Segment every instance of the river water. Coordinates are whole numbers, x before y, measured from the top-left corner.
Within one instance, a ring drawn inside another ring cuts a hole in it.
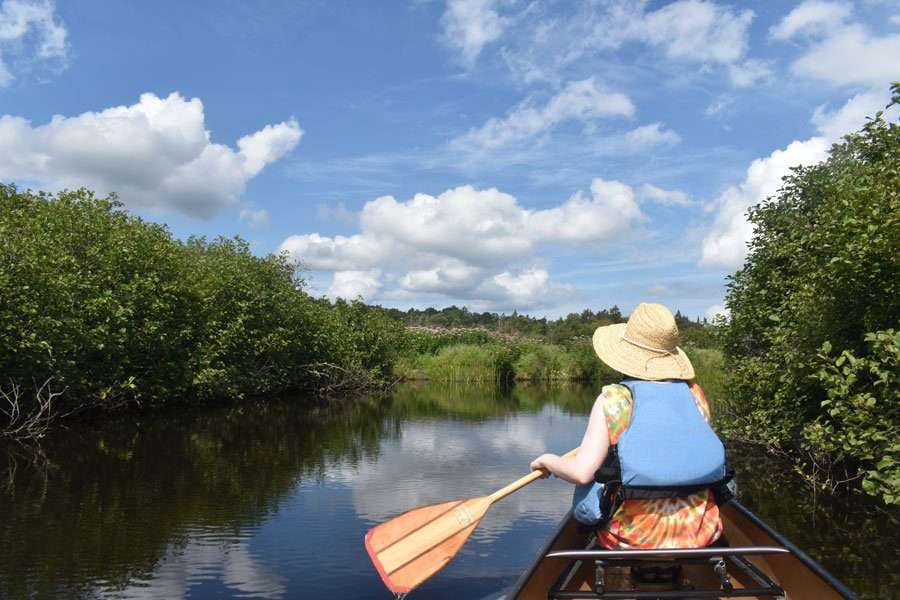
[[[391,396],[311,408],[299,398],[189,411],[180,410],[100,425],[83,424],[56,432],[39,445],[3,444],[0,452],[0,598],[329,598],[390,599],[364,551],[363,536],[370,527],[404,510],[424,504],[486,494],[526,473],[530,459],[545,451],[564,452],[579,443],[596,388],[519,386],[506,390],[476,386],[401,385]],[[731,448],[743,502],[868,599],[900,598],[899,514],[852,498],[815,497],[780,460],[753,449]],[[528,565],[569,505],[572,487],[554,478],[536,482],[494,506],[452,563],[413,593],[412,598],[461,599],[498,598]]]

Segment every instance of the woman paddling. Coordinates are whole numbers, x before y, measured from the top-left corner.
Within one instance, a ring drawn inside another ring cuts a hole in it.
[[[635,309],[626,323],[597,328],[593,338],[593,347],[602,361],[623,375],[622,383],[604,386],[593,407],[581,445],[574,456],[541,455],[531,463],[532,470],[542,469],[580,486],[582,506],[576,506],[576,517],[592,502],[599,545],[606,548],[648,548],[705,547],[716,541],[723,531],[717,503],[727,494],[725,487],[728,478],[723,445],[709,425],[709,408],[701,388],[693,382],[694,370],[686,354],[677,346],[678,330],[672,313],[663,305],[642,303]]]

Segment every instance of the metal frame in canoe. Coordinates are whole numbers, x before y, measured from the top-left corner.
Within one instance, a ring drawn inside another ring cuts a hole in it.
[[[703,549],[641,550],[602,550],[593,548],[593,536],[567,515],[529,569],[506,596],[506,600],[643,599],[748,598],[753,599],[784,598],[788,600],[858,600],[856,595],[815,561],[735,500],[721,507],[725,544]],[[674,581],[655,581],[633,577],[632,567],[658,574],[667,570]]]

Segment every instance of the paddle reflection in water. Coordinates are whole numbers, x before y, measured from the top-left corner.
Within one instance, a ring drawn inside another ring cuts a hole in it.
[[[3,445],[0,479],[0,598],[196,598],[229,597],[292,598],[390,598],[369,561],[361,540],[370,527],[414,506],[485,494],[521,476],[532,458],[545,451],[564,451],[578,444],[596,388],[521,386],[505,390],[493,387],[400,386],[392,396],[310,410],[303,401],[289,399],[242,406],[165,414],[100,426],[80,426],[53,434],[38,448]],[[900,534],[895,514],[842,499],[810,501],[808,495],[790,493],[791,472],[755,449],[735,456],[747,503],[869,599],[897,597],[899,562],[892,543]],[[496,598],[529,563],[568,506],[572,487],[552,479],[536,483],[494,505],[453,562],[414,593],[421,598]]]

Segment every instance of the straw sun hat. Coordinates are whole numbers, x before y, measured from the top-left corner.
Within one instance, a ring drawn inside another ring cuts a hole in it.
[[[665,306],[658,304],[641,303],[632,312],[627,323],[598,327],[593,336],[593,346],[600,359],[613,369],[632,377],[647,380],[680,379],[694,379],[694,369],[686,354],[677,346],[678,338],[678,329],[673,315]]]

